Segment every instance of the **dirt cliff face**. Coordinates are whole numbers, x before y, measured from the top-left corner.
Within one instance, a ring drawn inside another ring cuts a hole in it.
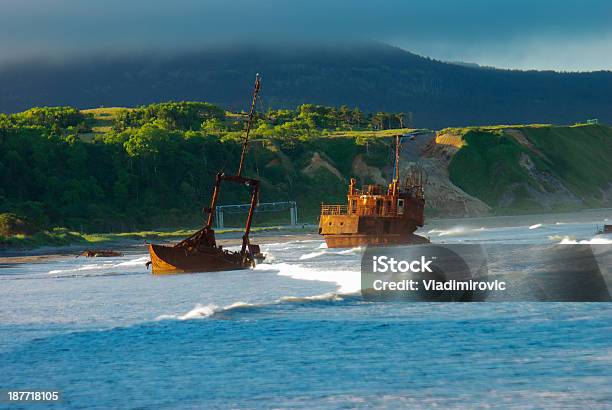
[[[414,139],[403,139],[400,162],[401,174],[405,176],[412,165],[420,165],[425,171],[427,178],[425,186],[426,204],[429,213],[438,216],[456,217],[481,216],[488,214],[490,208],[483,202],[465,192],[450,181],[448,171],[448,165],[453,156],[461,146],[462,140],[451,135],[446,136],[442,135],[438,140],[437,135],[432,132],[417,135]],[[385,185],[390,182],[391,176],[387,175],[393,166],[380,167],[367,164],[361,154],[354,158],[352,165],[352,176],[357,178],[359,184],[370,183]]]
[[[303,173],[313,178],[319,170],[324,170],[332,174],[338,178],[342,182],[346,183],[346,179],[342,175],[338,169],[327,160],[321,157],[321,155],[316,151],[312,156],[312,157],[308,166],[302,170],[302,174]]]
[[[412,155],[413,159],[415,155],[419,158],[414,162],[421,164],[427,175],[427,181],[425,189],[427,207],[433,210],[441,216],[464,217],[482,216],[489,213],[490,207],[480,200],[468,194],[449,180],[448,166],[453,156],[461,146],[461,140],[449,135],[440,135],[433,133],[419,135],[415,138],[422,141],[414,148],[409,144],[404,144],[404,149],[410,152],[415,149],[419,150]],[[412,163],[408,163],[404,166],[409,167]]]
[[[612,155],[612,129],[602,126],[582,126],[560,127],[545,125],[507,126],[473,127],[420,133],[403,139],[400,162],[403,177],[414,164],[422,167],[427,177],[425,185],[426,207],[429,216],[452,217],[478,217],[494,212],[520,213],[525,212],[542,212],[612,205],[612,178],[609,172],[609,159]],[[357,178],[359,185],[372,183],[384,185],[390,182],[393,175],[392,140],[378,140],[370,141],[370,151],[348,140],[332,146],[328,142],[313,144],[297,161],[300,175],[309,178],[302,186],[317,186],[312,202],[329,201],[340,203],[346,200],[345,193],[349,178]],[[279,158],[277,164],[292,163],[288,158]]]
[[[387,185],[389,182],[383,176],[382,170],[380,168],[366,164],[366,163],[361,155],[357,155],[354,159],[352,165],[352,169],[354,176],[358,179],[358,183],[362,185],[368,182],[381,185]]]

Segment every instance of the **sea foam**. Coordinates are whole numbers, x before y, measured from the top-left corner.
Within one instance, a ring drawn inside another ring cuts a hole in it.
[[[310,268],[295,264],[282,263],[268,264],[258,264],[255,270],[270,270],[277,271],[279,276],[285,276],[300,280],[318,281],[335,283],[338,286],[337,293],[353,293],[358,292],[361,288],[361,280],[359,271],[346,271]]]

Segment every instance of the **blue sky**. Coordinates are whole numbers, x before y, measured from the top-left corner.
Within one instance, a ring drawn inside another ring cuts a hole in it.
[[[447,61],[463,61],[498,67],[527,69],[584,70],[612,69],[612,0],[606,0],[412,0],[311,0],[307,1],[265,0],[254,1],[228,0],[0,0],[0,63],[35,56],[51,56],[61,59],[67,55],[80,53],[167,50],[177,50],[244,41],[266,43],[304,41],[326,43],[353,40],[374,40],[386,42],[419,54]]]

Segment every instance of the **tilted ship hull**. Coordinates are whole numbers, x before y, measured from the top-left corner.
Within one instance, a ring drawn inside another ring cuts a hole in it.
[[[225,252],[214,248],[205,249],[201,251],[189,251],[171,246],[149,244],[149,252],[151,259],[152,269],[154,274],[168,274],[198,272],[208,272],[246,269],[254,266],[254,259],[242,255],[238,253]]]
[[[246,269],[255,266],[255,262],[263,260],[265,256],[261,254],[259,246],[250,243],[249,238],[250,227],[258,196],[259,181],[235,175],[230,176],[219,173],[216,178],[211,207],[206,209],[209,215],[207,225],[179,243],[173,246],[169,246],[154,244],[149,244],[150,261],[147,265],[151,265],[153,274],[166,274],[196,272],[208,272]],[[221,246],[217,245],[214,231],[212,227],[214,211],[221,184],[223,180],[246,185],[251,189],[251,204],[248,215],[240,251],[232,251],[226,250]]]
[[[217,174],[211,201],[210,207],[204,209],[208,216],[206,225],[187,238],[173,246],[150,244],[148,248],[151,260],[146,264],[152,266],[152,274],[170,274],[194,272],[208,272],[246,269],[255,266],[255,261],[261,261],[264,257],[260,252],[259,246],[250,243],[249,235],[253,217],[257,204],[260,182],[256,179],[243,177],[242,172],[248,145],[249,133],[253,122],[255,106],[260,86],[260,78],[257,74],[255,85],[240,161],[236,175],[227,175],[221,172]],[[242,185],[250,191],[250,205],[240,251],[228,251],[216,243],[215,234],[212,228],[217,201],[221,187],[223,181]]]

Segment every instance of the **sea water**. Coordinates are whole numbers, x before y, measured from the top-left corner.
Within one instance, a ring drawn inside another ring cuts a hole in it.
[[[268,258],[254,270],[152,277],[143,264],[148,260],[144,247],[131,249],[124,257],[97,259],[66,257],[41,263],[12,265],[0,269],[0,390],[54,390],[62,393],[62,403],[42,405],[63,408],[300,408],[352,408],[356,407],[463,408],[485,407],[546,408],[609,408],[612,404],[612,308],[609,303],[445,303],[365,302],[359,294],[361,249],[327,249],[321,239],[314,235],[304,240],[291,239],[261,246]],[[577,222],[578,216],[569,214],[554,219],[534,216],[532,220],[493,218],[432,223],[419,233],[438,243],[610,243],[610,236],[595,236],[595,221],[601,222],[604,216]],[[19,405],[5,403],[0,405],[19,409]]]

